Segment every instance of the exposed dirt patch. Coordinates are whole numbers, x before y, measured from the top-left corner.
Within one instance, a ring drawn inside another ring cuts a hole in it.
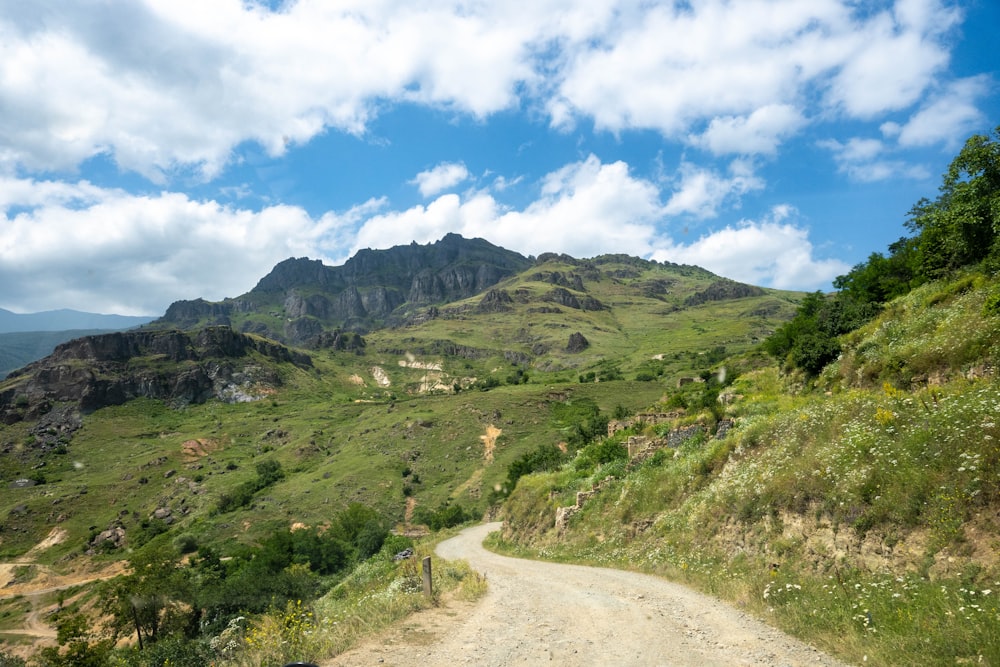
[[[492,463],[494,459],[494,454],[497,438],[502,434],[502,430],[492,425],[487,426],[485,434],[480,436],[480,439],[483,443],[483,452],[485,463]]]
[[[31,602],[32,608],[24,620],[21,628],[7,630],[0,634],[20,635],[34,638],[31,646],[21,646],[17,649],[23,652],[22,658],[33,653],[40,646],[53,645],[56,637],[56,630],[45,622],[45,618],[55,610],[54,606],[43,607],[43,596],[61,590],[116,577],[127,572],[126,563],[122,561],[103,564],[97,564],[85,558],[74,559],[74,567],[68,571],[56,572],[51,567],[34,562],[41,552],[65,541],[69,535],[66,530],[56,527],[42,540],[15,562],[0,563],[0,600],[23,596]]]
[[[32,559],[40,552],[65,541],[68,536],[68,532],[64,528],[54,527],[46,537],[25,554],[25,559]]]
[[[348,379],[352,384],[359,386],[365,386],[365,380],[360,376],[356,374],[352,374]]]
[[[377,366],[373,366],[370,370],[371,373],[378,386],[386,388],[391,386],[391,381],[385,370]]]
[[[452,497],[456,498],[461,494],[468,491],[471,497],[478,497],[481,492],[481,487],[483,472],[483,468],[477,468],[472,474],[469,479],[456,487],[452,492]]]
[[[186,441],[181,446],[182,452],[185,462],[189,463],[195,461],[221,449],[221,445],[217,439],[204,439],[200,438]]]

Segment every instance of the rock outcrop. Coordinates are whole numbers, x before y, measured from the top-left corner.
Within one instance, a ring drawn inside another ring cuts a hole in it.
[[[767,294],[762,288],[726,279],[722,279],[713,283],[703,290],[688,297],[684,303],[688,306],[696,306],[711,301],[719,301],[760,296]]]
[[[341,266],[327,266],[317,260],[291,258],[281,262],[248,293],[240,297],[212,303],[201,300],[175,302],[150,328],[173,328],[188,329],[208,325],[230,325],[243,332],[251,332],[294,345],[309,346],[321,333],[338,329],[363,333],[382,326],[404,323],[416,307],[446,304],[482,293],[503,279],[520,272],[532,265],[532,260],[479,239],[465,239],[455,234],[448,234],[438,242],[426,245],[413,244],[382,250],[361,250]],[[279,318],[284,323],[276,328],[274,321]]]
[[[61,345],[48,357],[28,365],[10,376],[14,380],[0,396],[0,419],[7,423],[42,417],[56,404],[72,404],[85,413],[140,397],[167,400],[174,404],[200,403],[212,398],[233,402],[253,401],[269,395],[281,382],[276,366],[285,362],[307,368],[312,362],[308,356],[273,342],[238,333],[227,327],[211,327],[194,332],[154,331],[121,332],[80,338]]]
[[[566,348],[566,351],[570,353],[578,353],[583,351],[590,346],[589,342],[580,332],[576,332],[570,335]]]

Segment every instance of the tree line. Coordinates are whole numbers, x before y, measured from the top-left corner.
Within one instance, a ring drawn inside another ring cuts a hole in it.
[[[764,349],[791,369],[799,369],[812,378],[840,354],[839,336],[855,329],[877,316],[885,304],[927,282],[950,277],[963,270],[976,269],[992,275],[1000,266],[1000,130],[998,126],[991,135],[972,135],[950,164],[935,199],[922,198],[910,210],[904,225],[911,234],[889,245],[887,253],[873,252],[867,259],[833,281],[836,292],[831,295],[815,292],[804,298],[794,318],[775,331],[764,343]]]

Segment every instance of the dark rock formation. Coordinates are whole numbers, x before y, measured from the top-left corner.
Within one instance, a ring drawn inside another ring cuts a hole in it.
[[[583,351],[590,346],[589,342],[580,332],[576,332],[570,335],[566,349],[567,352],[572,353],[578,353]]]
[[[404,322],[415,306],[445,304],[481,293],[505,278],[527,269],[533,262],[520,254],[495,246],[482,239],[465,239],[455,234],[448,234],[438,242],[426,245],[413,244],[382,250],[363,249],[341,266],[329,267],[316,260],[290,258],[280,263],[245,296],[216,303],[199,300],[173,303],[163,317],[149,327],[188,329],[209,324],[225,324],[292,344],[307,345],[322,331],[341,329],[363,332],[392,323]],[[274,315],[287,323],[279,331],[272,325]]]
[[[542,300],[556,303],[560,305],[578,310],[591,311],[604,310],[607,308],[600,301],[588,295],[578,296],[563,288],[555,288],[543,296]]]
[[[260,399],[282,382],[274,365],[281,363],[311,366],[311,358],[276,343],[237,333],[227,327],[212,327],[189,333],[174,331],[147,331],[123,332],[80,338],[58,346],[52,355],[29,365],[12,376],[15,380],[0,396],[0,419],[10,423],[21,419],[41,417],[39,434],[54,431],[59,438],[75,430],[62,413],[50,410],[54,404],[71,404],[84,413],[140,397],[167,400],[175,404],[201,403],[213,397],[232,403]],[[49,425],[50,417],[56,420],[55,426]]]
[[[685,306],[696,306],[711,301],[719,301],[736,299],[748,297],[762,296],[767,293],[761,288],[725,279],[721,279],[711,284],[705,289],[685,299]]]
[[[533,274],[529,279],[534,281],[547,283],[581,292],[586,292],[581,275],[572,272],[565,274],[559,271],[547,271]]]
[[[513,300],[507,291],[502,289],[490,289],[481,300],[477,308],[479,312],[486,313],[507,312],[513,310]]]

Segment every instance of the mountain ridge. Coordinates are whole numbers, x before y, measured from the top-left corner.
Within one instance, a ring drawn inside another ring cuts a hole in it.
[[[152,321],[155,317],[92,313],[70,309],[63,309],[25,313],[16,313],[0,307],[0,333],[17,333],[80,330],[119,330],[137,327]]]
[[[413,243],[382,250],[362,249],[340,266],[326,266],[319,259],[291,258],[281,261],[246,294],[218,302],[210,302],[200,299],[174,302],[162,317],[149,324],[150,328],[194,328],[200,325],[230,325],[245,333],[254,333],[291,344],[314,347],[319,334],[338,329],[361,333],[403,321],[408,311],[416,307],[437,303],[448,303],[478,294],[501,280],[528,268],[533,260],[480,239],[466,239],[456,234],[447,234],[441,240],[425,245]]]

